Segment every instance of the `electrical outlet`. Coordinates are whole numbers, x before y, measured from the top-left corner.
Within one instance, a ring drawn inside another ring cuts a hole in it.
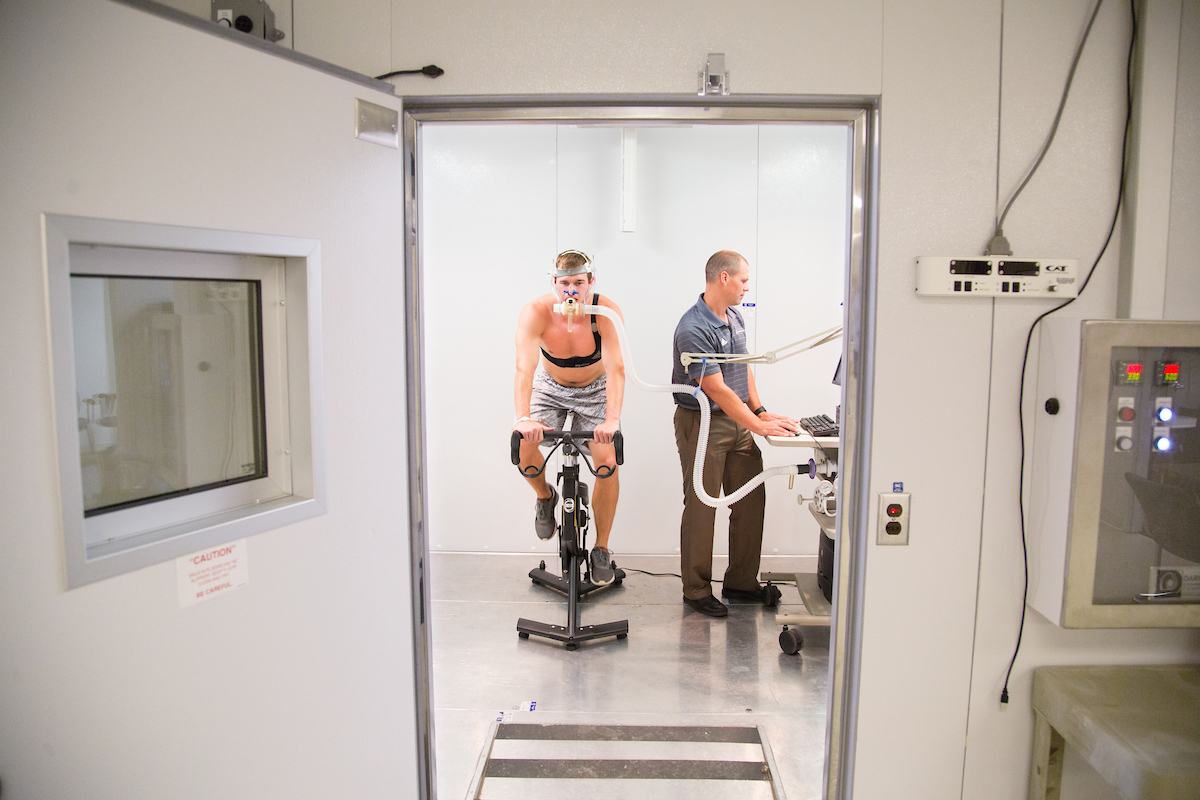
[[[880,492],[879,497],[879,522],[877,534],[877,545],[907,545],[909,541],[910,493],[904,492]]]

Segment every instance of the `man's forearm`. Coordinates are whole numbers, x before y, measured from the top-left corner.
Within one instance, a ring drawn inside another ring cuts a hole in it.
[[[748,389],[748,401],[746,405],[752,412],[763,405],[757,391],[756,383],[754,377],[754,370],[747,367]]]
[[[742,426],[752,431],[756,429],[758,420],[749,407],[738,397],[736,393],[725,384],[722,383],[710,390],[705,390],[705,394],[729,417]]]
[[[606,383],[606,421],[620,421],[623,404],[625,378],[623,370],[614,370],[608,373]]]
[[[514,383],[514,401],[515,419],[529,416],[533,378],[533,374],[517,371]]]

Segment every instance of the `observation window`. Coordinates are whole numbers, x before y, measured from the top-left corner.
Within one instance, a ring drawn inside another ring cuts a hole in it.
[[[242,281],[72,275],[71,288],[80,453],[85,517],[267,476],[266,423],[264,412],[260,282]]]
[[[319,244],[311,240],[46,215],[46,248],[67,575],[72,587],[298,521],[325,511],[321,431],[319,317]]]

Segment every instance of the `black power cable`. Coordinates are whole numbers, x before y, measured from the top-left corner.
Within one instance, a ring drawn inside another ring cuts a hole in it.
[[[1000,702],[1007,705],[1009,698],[1008,686],[1021,644],[1027,608],[1029,578],[1028,555],[1024,503],[1025,431],[1023,411],[1024,394],[1028,357],[1033,333],[1040,321],[1071,304],[1081,296],[1091,279],[1113,236],[1123,200],[1127,170],[1128,142],[1132,118],[1133,96],[1133,78],[1132,67],[1138,30],[1138,22],[1136,12],[1136,0],[1130,0],[1131,33],[1126,66],[1126,112],[1122,142],[1119,186],[1113,215],[1105,240],[1077,295],[1038,316],[1030,326],[1026,339],[1020,376],[1018,412],[1020,436],[1019,512],[1024,571],[1023,594],[1019,629],[1016,643],[1000,696]],[[1055,128],[1062,113],[1061,105],[1055,121]],[[1086,31],[1079,49],[1080,53],[1087,38]],[[1088,32],[1095,17],[1094,12],[1088,24]],[[1065,105],[1067,97],[1065,93],[1061,104]],[[1098,0],[1097,11],[1103,0]],[[1046,143],[1047,148],[1054,135]],[[1044,150],[1037,162],[1045,155]],[[1028,176],[1022,186],[1029,182]],[[1077,52],[1075,64],[1080,56]]]
[[[629,567],[620,568],[627,572],[635,572],[654,577],[667,577],[682,578],[681,574],[673,573],[657,573]],[[792,586],[797,583],[794,581],[786,581],[772,580],[771,583],[777,586],[781,585]],[[723,580],[715,579],[710,580],[711,583],[723,583]]]
[[[421,74],[425,75],[431,78],[437,78],[444,74],[445,70],[435,65],[431,64],[418,69],[397,70],[376,77],[376,80],[383,80],[400,75]]]

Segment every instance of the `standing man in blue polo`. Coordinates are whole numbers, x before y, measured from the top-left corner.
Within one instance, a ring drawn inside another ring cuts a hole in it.
[[[768,412],[761,403],[750,368],[744,364],[691,363],[686,369],[681,363],[681,352],[748,354],[744,322],[737,308],[749,287],[749,263],[735,251],[718,251],[707,261],[705,291],[681,319],[674,333],[672,383],[699,385],[710,401],[713,413],[703,472],[703,486],[708,495],[717,497],[722,487],[729,495],[763,470],[762,454],[751,435],[794,435],[799,428],[798,421]],[[684,602],[695,610],[713,617],[727,617],[727,607],[713,596],[711,588],[715,509],[701,503],[692,488],[692,475],[700,423],[699,401],[689,394],[673,394],[677,406],[674,418],[675,436],[683,473],[684,507],[681,524],[681,561]],[[729,522],[729,566],[724,574],[722,597],[764,602],[764,587],[758,583],[765,504],[765,489],[762,485],[732,506]]]

